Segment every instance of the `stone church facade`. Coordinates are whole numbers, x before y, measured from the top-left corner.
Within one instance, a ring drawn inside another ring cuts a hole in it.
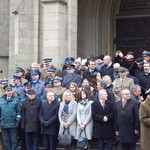
[[[121,46],[118,44],[123,43],[123,37],[119,38],[116,38],[117,32],[117,22],[119,19],[119,26],[122,25],[120,19],[127,18],[136,18],[145,16],[149,18],[150,14],[149,10],[149,5],[148,1],[144,0],[142,2],[138,0],[1,0],[0,3],[0,77],[7,77],[12,75],[15,66],[19,66],[25,68],[30,66],[32,62],[42,62],[42,59],[45,58],[52,57],[55,66],[61,68],[63,63],[64,58],[69,56],[76,57],[80,56],[84,58],[91,54],[96,55],[103,53],[113,56],[116,48],[122,48],[126,44],[121,44]],[[135,13],[139,9],[140,9],[139,13]],[[130,36],[128,41],[132,40]],[[121,33],[122,36],[125,32]]]

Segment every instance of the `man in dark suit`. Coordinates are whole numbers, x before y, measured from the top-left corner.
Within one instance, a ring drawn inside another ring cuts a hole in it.
[[[51,149],[52,150],[56,150],[57,144],[58,133],[59,127],[58,121],[59,122],[58,118],[59,102],[59,101],[55,99],[55,96],[53,92],[51,91],[47,93],[47,101],[43,101],[43,102],[40,109],[39,117],[41,125],[41,133],[43,136],[44,149],[47,150]]]
[[[150,63],[144,63],[144,71],[140,73],[139,74],[139,79],[138,77],[142,91],[142,93],[145,99],[146,97],[145,93],[150,87],[150,83],[149,85],[150,81]]]
[[[107,93],[105,89],[103,89],[99,91],[99,99],[95,100],[92,105],[92,115],[94,123],[94,136],[97,140],[98,148],[100,150],[104,150],[105,145],[106,143],[106,149],[108,150],[112,150],[112,148],[113,138],[115,134],[114,125],[115,107],[113,103],[111,101],[107,100]]]
[[[138,139],[139,127],[139,121],[138,110],[138,106],[137,101],[131,99],[130,96],[130,91],[127,89],[123,89],[121,93],[122,98],[121,101],[117,102],[116,119],[116,135],[119,136],[119,141],[121,144],[121,146],[122,150],[136,150],[136,143]]]
[[[90,85],[93,85],[93,83],[91,83],[93,81],[94,75],[96,72],[100,72],[96,69],[96,63],[94,59],[89,59],[87,63],[88,67],[89,68],[85,71],[83,73],[82,81],[85,79],[87,79],[90,83]]]

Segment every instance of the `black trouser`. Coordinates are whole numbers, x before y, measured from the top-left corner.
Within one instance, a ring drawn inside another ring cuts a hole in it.
[[[136,143],[121,143],[121,149],[124,150],[136,150]]]
[[[14,128],[1,128],[2,136],[5,149],[6,150],[18,150],[17,137],[17,130]]]
[[[57,136],[53,135],[52,135],[43,134],[43,140],[44,146],[44,150],[56,150],[57,146]]]

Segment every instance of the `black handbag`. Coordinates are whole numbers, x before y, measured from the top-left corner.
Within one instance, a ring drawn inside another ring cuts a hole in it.
[[[59,135],[58,139],[59,143],[59,145],[64,145],[62,146],[70,145],[72,141],[73,137],[70,133],[69,134],[69,129],[64,129],[63,133]],[[65,131],[65,130],[68,130],[67,134]]]
[[[82,149],[86,149],[88,146],[88,141],[86,136],[86,132],[85,134],[85,137],[82,136],[81,133],[86,131],[82,130],[80,133],[79,137],[77,141],[76,147]]]

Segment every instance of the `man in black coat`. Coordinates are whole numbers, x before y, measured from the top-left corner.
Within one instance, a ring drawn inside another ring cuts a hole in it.
[[[47,93],[47,101],[43,101],[43,102],[41,107],[39,116],[41,125],[41,132],[43,136],[44,148],[44,150],[56,150],[57,145],[58,133],[59,126],[58,125],[59,120],[58,119],[59,103],[59,101],[57,100],[55,100],[55,94],[51,91]]]
[[[117,106],[116,106],[117,111],[116,116],[116,135],[119,136],[119,141],[121,144],[121,146],[122,150],[135,150],[136,148],[136,143],[138,139],[139,127],[139,121],[138,110],[138,106],[137,101],[130,99],[130,91],[127,89],[123,89],[121,93],[122,98],[121,101],[117,102]]]
[[[106,142],[106,149],[108,150],[112,150],[112,146],[113,140],[115,133],[114,123],[115,113],[115,107],[113,103],[111,101],[107,100],[107,93],[105,89],[101,89],[103,90],[99,90],[99,99],[95,100],[92,105],[92,115],[94,123],[94,136],[97,140],[98,148],[100,150],[104,150],[104,146]]]
[[[23,101],[22,105],[21,128],[24,129],[25,133],[26,143],[26,149],[34,149],[34,150],[38,149],[38,137],[40,129],[39,117],[39,113],[41,104],[41,101],[37,98],[35,96],[35,91],[31,89],[29,90],[28,90],[26,94],[27,94],[27,98]]]

